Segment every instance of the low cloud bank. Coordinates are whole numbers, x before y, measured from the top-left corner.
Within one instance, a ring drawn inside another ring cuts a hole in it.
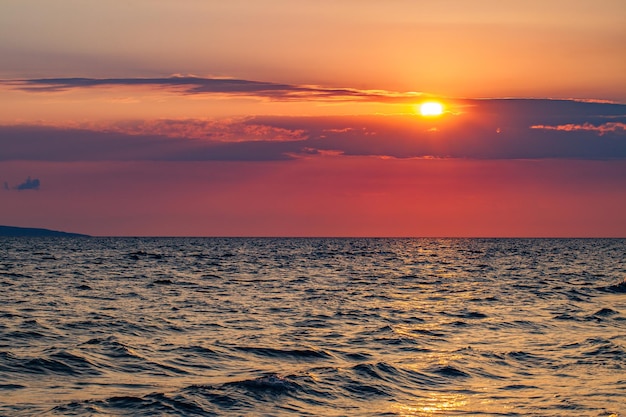
[[[426,118],[415,115],[307,116],[258,116],[224,119],[153,120],[67,127],[23,125],[0,126],[0,161],[254,161],[283,160],[321,156],[366,156],[400,158],[528,159],[579,159],[583,160],[626,159],[626,105],[568,100],[465,100],[456,110],[437,118]],[[34,189],[38,185],[32,180],[24,183],[24,189]]]

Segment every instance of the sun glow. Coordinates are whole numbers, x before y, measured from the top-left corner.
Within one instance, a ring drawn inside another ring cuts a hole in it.
[[[442,115],[444,111],[444,107],[441,103],[433,101],[423,102],[419,107],[419,112],[422,116],[429,117]]]

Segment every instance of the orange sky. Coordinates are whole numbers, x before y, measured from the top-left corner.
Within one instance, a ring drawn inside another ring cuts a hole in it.
[[[478,1],[343,0],[335,2],[270,0],[265,2],[234,0],[228,2],[147,0],[89,3],[78,0],[7,0],[0,4],[0,183],[0,224],[52,228],[103,235],[492,236],[626,236],[626,112],[626,3],[620,0]],[[428,98],[445,103],[445,115],[423,119],[415,107]],[[26,178],[39,179],[38,188]]]
[[[541,97],[599,97],[625,101],[626,68],[622,46],[626,43],[626,7],[622,0],[532,0],[514,3],[495,0],[457,1],[371,0],[345,0],[334,2],[272,0],[261,2],[234,0],[227,2],[205,1],[111,1],[94,5],[77,0],[39,1],[6,0],[0,7],[0,51],[4,59],[0,71],[3,78],[75,76],[114,77],[184,74],[223,76],[267,81],[403,91],[422,91],[456,97],[528,96]]]

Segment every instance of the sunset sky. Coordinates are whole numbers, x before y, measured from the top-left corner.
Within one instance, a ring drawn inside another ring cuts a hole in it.
[[[112,236],[249,236],[626,237],[626,3],[622,0],[530,0],[522,2],[495,0],[346,0],[188,1],[160,0],[2,0],[0,10],[0,224]],[[444,108],[441,115],[421,115],[420,104],[436,102]]]

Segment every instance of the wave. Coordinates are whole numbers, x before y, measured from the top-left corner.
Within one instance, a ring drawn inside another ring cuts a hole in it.
[[[118,415],[149,416],[162,415],[185,416],[201,416],[212,415],[200,406],[193,403],[182,398],[172,398],[163,393],[154,393],[142,397],[132,396],[116,396],[101,400],[90,400],[79,402],[71,402],[67,404],[57,406],[50,410],[50,413],[54,415],[106,415],[113,414]]]
[[[608,292],[617,293],[626,293],[626,279],[625,279],[619,283],[611,285],[604,287],[600,287],[600,289]]]
[[[108,398],[95,400],[75,401],[57,406],[50,410],[50,414],[61,415],[109,414],[122,415],[147,416],[162,415],[187,416],[211,416],[220,415],[224,412],[235,414],[248,413],[257,410],[267,401],[272,403],[282,397],[287,396],[295,398],[310,396],[315,390],[305,390],[297,381],[298,377],[294,376],[284,376],[274,373],[269,373],[258,377],[228,382],[217,385],[191,385],[172,392],[156,392],[140,396],[113,396]],[[300,377],[306,379],[308,383],[312,382],[310,378]]]
[[[0,287],[6,290],[0,304],[0,415],[96,415],[171,416],[310,415],[340,416],[455,415],[498,415],[504,403],[520,415],[609,415],[622,407],[625,361],[626,322],[621,295],[625,290],[613,280],[623,273],[624,240],[466,239],[93,239],[86,241],[14,241],[1,246]]]
[[[450,365],[444,366],[439,366],[429,369],[430,372],[446,377],[453,378],[469,378],[470,374],[460,369]]]
[[[234,349],[248,353],[251,353],[260,356],[272,358],[286,358],[304,360],[324,359],[328,359],[332,357],[330,354],[322,350],[308,349],[283,349],[259,347],[247,347],[235,347]]]
[[[8,353],[0,354],[0,373],[32,374],[66,376],[98,376],[102,374],[97,365],[91,362],[85,357],[64,351],[59,351],[44,356],[31,358],[18,356]]]

